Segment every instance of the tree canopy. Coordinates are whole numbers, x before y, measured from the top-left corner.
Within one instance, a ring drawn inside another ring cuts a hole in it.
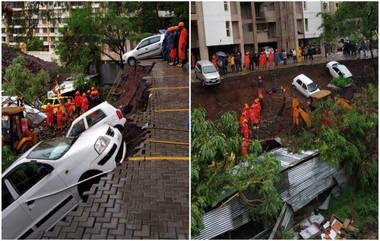
[[[271,222],[278,213],[281,205],[281,201],[275,188],[275,184],[278,180],[279,176],[280,166],[279,162],[271,156],[266,156],[263,160],[259,160],[258,156],[261,151],[261,144],[257,141],[251,141],[249,145],[249,154],[243,162],[241,154],[241,138],[237,119],[235,113],[226,113],[218,120],[215,123],[206,119],[204,109],[195,109],[192,113],[192,144],[191,142],[192,153],[191,184],[192,188],[191,199],[192,225],[191,229],[193,235],[197,235],[202,228],[202,218],[205,210],[213,204],[219,202],[223,193],[238,193],[247,203],[256,221],[266,223]],[[246,190],[258,196],[255,200],[248,200],[245,195]]]

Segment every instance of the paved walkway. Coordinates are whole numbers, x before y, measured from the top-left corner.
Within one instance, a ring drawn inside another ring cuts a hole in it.
[[[148,125],[144,142],[138,147],[139,151],[111,173],[101,179],[100,183],[93,185],[87,202],[81,204],[61,221],[51,230],[45,234],[44,238],[59,239],[189,239],[189,179],[188,114],[188,77],[180,68],[168,66],[160,60],[156,60],[156,64],[151,74],[145,78],[153,83],[147,109],[144,113],[138,113],[131,117],[138,126]],[[152,61],[143,61],[144,66]]]

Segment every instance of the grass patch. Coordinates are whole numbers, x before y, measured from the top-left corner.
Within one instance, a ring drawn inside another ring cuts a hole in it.
[[[346,78],[342,76],[341,77],[335,78],[331,81],[331,83],[338,87],[343,88],[347,87],[352,84],[352,79],[350,78]]]
[[[344,221],[347,217],[349,220],[351,217],[354,221],[354,225],[361,230],[367,225],[373,226],[377,228],[374,230],[377,234],[378,220],[378,194],[377,190],[374,192],[366,192],[358,190],[353,190],[352,188],[346,187],[338,198],[332,198],[330,202],[330,206],[328,210],[321,212],[326,218],[330,218],[333,213],[339,218]]]

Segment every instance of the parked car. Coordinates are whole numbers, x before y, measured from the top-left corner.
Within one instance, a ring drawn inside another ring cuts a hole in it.
[[[292,85],[300,92],[306,97],[308,98],[313,94],[320,91],[320,90],[314,82],[304,74],[300,74],[293,79]]]
[[[136,61],[141,59],[158,56],[161,55],[162,49],[162,45],[164,38],[164,34],[160,34],[152,36],[142,39],[136,47],[123,55],[123,62],[128,64],[133,67],[136,63]]]
[[[110,104],[106,100],[104,102],[92,108],[75,119],[72,123],[70,128],[67,133],[66,137],[76,137],[86,130],[92,127],[107,124],[114,127],[118,129],[122,132],[125,125],[126,121],[121,111]]]
[[[103,125],[85,132],[77,138],[65,137],[60,137],[40,142],[25,153],[10,166],[2,175],[2,239],[23,239],[27,238],[36,239],[40,238],[44,231],[48,230],[53,226],[66,214],[78,205],[85,196],[85,191],[89,190],[95,179],[99,179],[101,175],[111,171],[126,158],[126,145],[121,134],[117,129],[107,125]]]
[[[352,77],[352,73],[350,72],[346,66],[341,64],[336,61],[330,61],[330,62],[326,64],[326,68],[328,69],[330,74],[333,78],[337,78],[343,76],[344,78],[348,78]]]
[[[211,85],[220,84],[221,82],[220,74],[219,73],[211,62],[207,60],[201,60],[196,63],[195,70],[195,74],[196,78],[200,80],[203,86],[207,85]]]
[[[51,97],[53,98],[49,98],[45,99],[43,103],[42,104],[41,109],[44,111],[46,111],[46,109],[49,102],[51,106],[52,104],[53,109],[53,113],[55,113],[59,110],[58,109],[60,106],[58,99],[58,97]],[[75,105],[73,97],[69,96],[61,96],[61,104],[63,104],[67,102],[69,98],[71,101],[71,105],[73,105],[75,110]]]
[[[70,93],[74,93],[76,90],[74,81],[70,80],[68,81],[63,81],[62,84],[59,85],[60,89],[60,94],[63,95],[69,95]],[[56,92],[55,94],[53,90],[51,90],[47,92],[47,97],[50,98],[56,97]]]

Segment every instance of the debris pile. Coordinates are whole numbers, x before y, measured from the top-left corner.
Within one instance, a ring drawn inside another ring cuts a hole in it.
[[[346,219],[343,221],[333,214],[328,221],[320,214],[312,214],[311,216],[305,219],[298,224],[294,229],[298,231],[299,236],[303,239],[319,239],[326,240],[335,240],[346,239],[352,236],[354,236],[360,231],[353,225],[354,221],[351,219]]]

